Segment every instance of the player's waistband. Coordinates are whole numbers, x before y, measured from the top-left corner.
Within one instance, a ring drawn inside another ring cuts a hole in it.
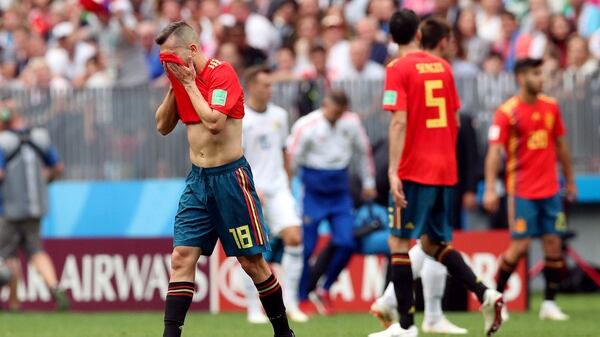
[[[217,175],[233,171],[241,167],[245,167],[249,165],[247,161],[244,156],[230,163],[215,167],[205,168],[200,167],[192,164],[192,173],[198,175]]]

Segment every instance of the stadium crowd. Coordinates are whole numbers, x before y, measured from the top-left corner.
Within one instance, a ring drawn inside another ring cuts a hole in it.
[[[485,72],[495,74],[512,68],[516,58],[527,56],[547,59],[546,70],[550,72],[563,69],[587,75],[598,73],[600,54],[600,1],[594,0],[417,0],[396,1],[392,0],[278,0],[274,1],[216,0],[189,1],[181,0],[1,0],[0,5],[0,85],[15,88],[47,87],[60,89],[116,86],[134,86],[151,82],[157,85],[167,85],[153,37],[169,22],[185,19],[201,33],[201,43],[206,55],[230,62],[240,74],[249,66],[266,62],[273,68],[277,81],[320,78],[329,81],[352,79],[383,79],[383,67],[395,51],[389,40],[386,23],[397,7],[411,8],[421,16],[439,15],[447,18],[454,28],[455,72],[457,77]]]

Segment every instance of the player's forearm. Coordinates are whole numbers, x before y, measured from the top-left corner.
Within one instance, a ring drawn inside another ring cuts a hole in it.
[[[485,190],[495,190],[495,186],[500,165],[500,149],[494,145],[490,145],[488,152],[486,157],[484,170],[485,186]]]
[[[396,118],[392,118],[389,130],[389,158],[388,175],[393,175],[397,174],[398,169],[400,161],[404,146],[406,134],[406,122]]]
[[[209,129],[213,134],[217,134],[222,131],[225,126],[226,116],[220,112],[215,110],[211,108],[207,101],[203,97],[194,82],[190,85],[186,85],[185,89],[197,114],[200,118],[203,125]]]
[[[156,126],[159,133],[166,135],[170,133],[175,127],[178,121],[177,110],[173,90],[169,88],[169,91],[161,104],[158,108],[155,116],[156,122]]]
[[[557,154],[558,152],[558,158],[562,168],[564,177],[568,183],[574,183],[574,176],[569,148],[565,140],[560,140],[557,145],[558,149]]]

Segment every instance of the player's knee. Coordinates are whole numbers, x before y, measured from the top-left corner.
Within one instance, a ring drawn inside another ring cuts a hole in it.
[[[514,245],[515,254],[518,258],[524,255],[528,252],[530,244],[530,240],[531,239],[527,238],[526,239],[522,239],[517,241]]]
[[[262,257],[262,255],[255,255],[257,256],[243,257],[238,257],[238,260],[242,268],[253,280],[261,275],[270,273],[268,266]]]
[[[405,239],[397,238],[399,237],[390,236],[388,240],[389,248],[390,246],[390,251],[393,253],[405,253],[409,251],[410,245],[410,241]]]
[[[171,261],[171,267],[173,271],[180,271],[194,268],[195,263],[194,259],[195,255],[189,248],[176,247],[172,252]]]

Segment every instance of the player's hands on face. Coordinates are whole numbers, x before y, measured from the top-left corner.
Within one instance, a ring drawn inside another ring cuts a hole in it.
[[[372,201],[376,198],[377,194],[377,192],[375,188],[363,188],[361,192],[361,197],[363,201]]]
[[[499,199],[497,193],[495,189],[486,189],[483,196],[483,206],[487,211],[491,213],[494,213],[498,210],[499,206]]]
[[[404,208],[406,207],[408,203],[406,199],[405,195],[403,191],[403,186],[401,180],[394,174],[389,176],[390,187],[395,204],[399,207]]]
[[[566,187],[566,197],[567,201],[571,202],[575,202],[577,198],[577,187],[574,181],[570,181],[572,182],[567,182]]]
[[[188,60],[188,66],[182,66],[177,64],[171,63],[167,63],[166,67],[167,67],[170,72],[184,85],[189,85],[194,84],[196,75],[196,73],[191,56]]]

